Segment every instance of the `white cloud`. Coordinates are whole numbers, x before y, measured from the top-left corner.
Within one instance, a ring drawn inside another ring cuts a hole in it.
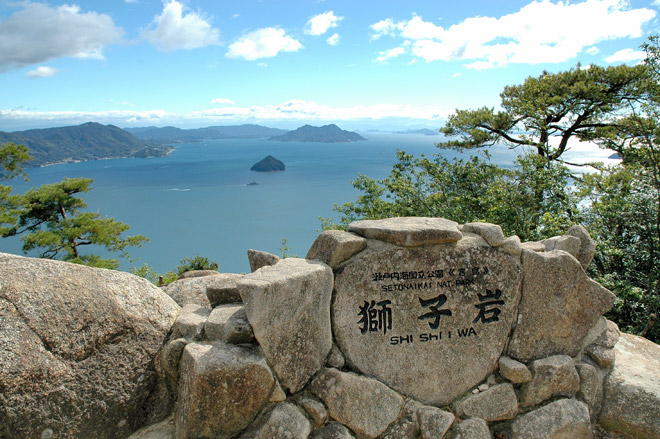
[[[164,4],[162,13],[154,17],[151,29],[143,31],[142,36],[161,50],[168,51],[183,49],[189,50],[204,47],[210,45],[219,44],[219,31],[211,26],[207,18],[200,13],[190,12],[184,13],[184,6],[176,0],[171,0]]]
[[[429,62],[462,60],[468,62],[466,68],[483,69],[504,66],[511,63],[531,64],[563,62],[576,57],[583,50],[593,54],[595,44],[601,41],[625,38],[637,38],[642,36],[642,27],[656,16],[656,12],[647,8],[632,9],[626,0],[586,0],[579,3],[571,3],[562,1],[541,0],[533,1],[515,13],[496,18],[492,17],[472,17],[446,28],[424,20],[415,14],[410,20],[396,22],[389,18],[371,25],[372,39],[390,36],[413,41],[412,55]]]
[[[334,46],[338,45],[340,40],[340,36],[336,33],[335,33],[327,39],[327,43],[333,46]]]
[[[271,27],[267,27],[249,33],[244,36],[229,46],[229,50],[225,55],[230,58],[243,58],[247,60],[254,60],[273,57],[282,51],[287,52],[295,52],[303,48],[303,45],[297,40],[287,35],[285,31],[279,28]]]
[[[28,71],[25,75],[32,78],[42,78],[54,76],[58,71],[57,69],[49,66],[40,66],[35,69]]]
[[[646,53],[643,51],[635,50],[628,48],[626,49],[620,50],[605,59],[607,63],[627,62],[634,61],[640,61],[646,59]]]
[[[594,45],[586,50],[586,53],[590,55],[597,55],[599,52],[600,54],[600,49]]]
[[[384,62],[391,58],[397,57],[403,55],[405,52],[405,48],[401,47],[397,47],[392,49],[380,52],[380,53],[376,60],[378,62]]]
[[[305,26],[304,33],[306,34],[318,36],[323,34],[331,28],[337,27],[340,21],[343,20],[343,17],[336,16],[333,11],[329,11],[324,13],[316,15],[308,20]]]
[[[216,104],[234,104],[234,101],[230,99],[226,98],[216,98],[211,100],[211,103]]]
[[[0,22],[0,72],[41,63],[60,57],[69,57],[103,59],[103,48],[108,45],[118,43],[125,31],[115,26],[111,16],[94,12],[81,12],[80,7],[73,5],[65,5],[54,7],[44,3],[23,2],[22,8],[4,21]]]
[[[430,121],[445,117],[454,112],[454,108],[447,107],[392,104],[363,105],[344,107],[332,107],[309,101],[293,99],[278,105],[270,105],[246,107],[230,106],[184,113],[174,113],[161,110],[138,111],[128,110],[88,112],[76,111],[42,112],[19,109],[0,110],[0,118],[5,126],[30,126],[35,127],[72,125],[92,120],[106,124],[110,123],[121,127],[130,126],[202,124],[253,122],[295,121],[302,123],[318,121],[370,121],[388,118],[398,118],[421,119]]]
[[[451,78],[456,78],[462,76],[463,74],[459,72],[452,74]]]

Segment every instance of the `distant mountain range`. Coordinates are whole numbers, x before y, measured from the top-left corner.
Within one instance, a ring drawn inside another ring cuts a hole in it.
[[[115,126],[90,122],[77,126],[73,126],[12,132],[0,132],[0,144],[12,142],[16,144],[26,145],[33,159],[25,165],[30,166],[41,166],[55,163],[84,161],[100,159],[130,157],[148,157],[165,156],[175,148],[160,145],[138,139],[131,134]]]
[[[182,129],[170,126],[161,128],[157,127],[125,128],[126,131],[143,140],[168,143],[181,142],[194,142],[204,140],[233,139],[258,138],[263,138],[280,135],[286,133],[286,130],[272,128],[251,124],[245,124],[234,126],[216,126],[194,129]]]
[[[343,130],[333,124],[317,127],[306,125],[282,135],[273,136],[268,140],[283,141],[312,142],[335,143],[339,143],[359,141],[367,140],[356,133]]]

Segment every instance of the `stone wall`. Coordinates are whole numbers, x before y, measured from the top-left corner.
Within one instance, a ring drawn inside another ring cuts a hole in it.
[[[347,231],[324,231],[313,244],[306,259],[289,258],[254,264],[254,273],[228,280],[216,276],[208,282],[222,283],[242,298],[242,304],[186,305],[176,324],[162,361],[178,400],[173,421],[164,425],[165,437],[180,439],[225,438],[451,438],[586,438],[599,437],[660,438],[660,346],[629,335],[622,350],[616,325],[602,317],[615,301],[614,295],[584,274],[596,248],[584,227],[574,227],[564,235],[541,242],[521,243],[518,237],[505,237],[498,225],[482,223],[461,224],[438,218],[398,218],[352,223]],[[250,255],[264,261],[264,254],[252,251]],[[648,367],[630,366],[641,359]],[[617,352],[627,358],[615,364]]]
[[[347,439],[352,438],[411,439],[660,438],[660,347],[640,337],[621,334],[615,324],[602,317],[616,297],[585,274],[596,247],[584,227],[573,227],[565,235],[539,242],[522,243],[518,237],[505,237],[498,225],[482,223],[459,224],[439,218],[396,218],[352,223],[346,231],[325,231],[313,244],[306,259],[282,258],[250,249],[251,275],[195,273],[161,289],[128,274],[0,254],[0,439],[125,438],[141,426],[166,418],[135,433],[129,439],[225,439],[236,438]]]

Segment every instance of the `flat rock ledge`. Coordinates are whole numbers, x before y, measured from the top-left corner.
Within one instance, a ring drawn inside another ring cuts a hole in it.
[[[462,238],[462,234],[458,228],[458,223],[441,218],[401,217],[379,220],[364,220],[351,223],[347,230],[365,238],[378,240],[401,246],[408,247],[456,242]]]

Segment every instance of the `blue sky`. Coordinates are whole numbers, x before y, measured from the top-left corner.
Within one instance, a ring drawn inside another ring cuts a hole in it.
[[[650,34],[657,33],[660,1],[614,0],[477,1],[325,0],[105,0],[32,2],[0,0],[0,131],[79,124],[91,120],[123,127],[173,125],[183,127],[253,123],[287,128],[332,122],[351,129],[418,127],[440,128],[443,119],[456,109],[498,105],[501,89],[547,70],[554,72],[581,65],[637,64],[644,58],[638,47]]]

